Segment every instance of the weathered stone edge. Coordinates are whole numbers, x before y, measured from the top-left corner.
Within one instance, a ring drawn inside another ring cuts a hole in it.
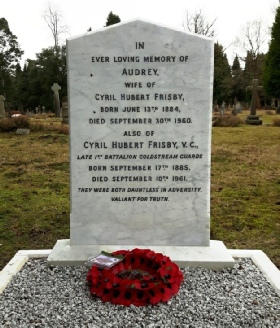
[[[16,253],[16,254],[0,272],[0,295],[12,279],[14,275],[16,275],[30,258],[46,258],[50,254],[51,250],[21,250]]]

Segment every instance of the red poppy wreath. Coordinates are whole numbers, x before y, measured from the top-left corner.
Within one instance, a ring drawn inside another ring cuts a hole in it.
[[[124,255],[123,260],[109,269],[104,269],[92,266],[87,275],[87,281],[89,282],[90,292],[95,296],[100,297],[103,301],[128,306],[132,304],[136,306],[144,306],[150,304],[155,304],[159,302],[166,302],[174,295],[178,293],[180,285],[183,280],[183,275],[178,266],[170,260],[170,258],[160,253],[156,253],[149,249],[134,249],[130,251],[121,250],[111,253],[115,256]]]

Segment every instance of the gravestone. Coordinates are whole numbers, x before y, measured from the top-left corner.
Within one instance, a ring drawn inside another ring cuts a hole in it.
[[[223,116],[224,116],[225,112],[226,106],[225,102],[223,101],[221,106],[219,110],[220,111],[220,115]]]
[[[240,102],[241,101],[238,101],[236,97],[234,99],[232,113],[234,115],[238,115],[236,114],[242,113],[243,106],[242,105]]]
[[[62,124],[69,124],[68,115],[68,97],[66,96],[62,98]]]
[[[145,248],[149,247],[170,256],[176,263],[205,265],[216,267],[233,266],[234,262],[221,241],[210,241],[210,186],[212,93],[213,89],[213,40],[202,36],[194,35],[141,20],[133,20],[67,40],[68,86],[70,129],[71,204],[70,225],[70,240],[58,241],[48,259],[48,264],[65,265],[80,264],[103,249],[109,251],[139,247]]]
[[[60,117],[61,113],[59,112],[61,111],[60,108],[59,91],[60,89],[61,91],[61,87],[56,83],[55,82],[51,88],[53,90],[54,94],[54,105],[55,115],[56,117]]]
[[[271,103],[271,109],[275,110],[276,112],[274,113],[279,114],[280,114],[280,99],[278,98],[272,98]]]
[[[245,121],[246,124],[255,125],[262,125],[262,120],[260,120],[258,115],[256,115],[256,110],[258,106],[258,91],[264,90],[263,89],[263,87],[258,85],[258,79],[253,79],[252,84],[252,86],[248,86],[247,85],[246,90],[250,90],[252,91],[251,110],[250,115],[248,115],[246,120]]]
[[[5,97],[2,95],[0,95],[0,119],[3,118],[5,118],[5,109],[4,105]]]
[[[17,129],[16,134],[21,135],[25,135],[30,133],[30,129],[26,129],[21,128]]]
[[[240,101],[237,101],[236,106],[236,113],[242,113],[243,107]]]
[[[215,112],[219,112],[220,111],[219,108],[218,102],[216,99],[213,106],[213,111]]]

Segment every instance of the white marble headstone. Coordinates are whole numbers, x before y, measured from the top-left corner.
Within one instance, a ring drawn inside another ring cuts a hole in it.
[[[208,246],[210,241],[210,170],[213,61],[213,41],[208,38],[183,32],[141,20],[119,24],[77,37],[69,39],[67,43],[68,89],[70,116],[71,156],[71,192],[70,245],[123,245]]]

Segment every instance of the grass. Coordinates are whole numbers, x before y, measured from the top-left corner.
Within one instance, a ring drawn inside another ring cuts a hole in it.
[[[263,121],[263,125],[272,124],[273,119],[277,117],[279,117],[279,115],[275,114],[275,110],[269,110],[267,111],[263,109],[261,110],[257,110],[257,112],[256,114],[260,116],[259,119]],[[245,121],[248,115],[250,115],[250,111],[248,110],[243,110],[244,111],[237,116],[241,118],[241,119]]]
[[[259,117],[260,121],[261,119],[263,123],[263,125],[273,125],[273,120],[275,119],[279,119],[280,117],[280,115],[277,115],[275,110],[267,110],[261,109],[256,111],[258,112],[256,113]],[[239,118],[245,122],[246,119],[249,114],[250,116],[250,110],[246,109],[244,110],[236,116],[233,117],[238,118]],[[225,116],[230,116],[231,114],[231,110],[226,110],[225,112]],[[213,115],[215,117],[220,117],[220,115],[218,112],[214,112]]]
[[[213,128],[212,151],[211,215],[211,238],[223,240],[228,248],[262,249],[280,269],[280,168],[279,164],[280,144],[280,132],[277,127],[259,126],[245,126],[241,128]]]
[[[68,238],[69,234],[69,169],[68,136],[51,133],[36,132],[28,135],[17,135],[13,133],[0,133],[1,148],[0,169],[0,183],[1,187],[0,198],[0,245],[0,270],[11,257],[20,249],[35,249],[52,248],[56,239]]]
[[[279,163],[280,145],[280,131],[278,127],[268,126],[245,126],[230,128],[213,128],[212,145],[211,200],[211,239],[222,240],[228,248],[253,249],[262,249],[280,269],[280,167]],[[53,247],[57,239],[69,238],[69,217],[70,213],[69,192],[69,157],[68,136],[52,130],[44,131],[31,132],[27,135],[16,135],[15,132],[9,133],[0,133],[1,154],[0,159],[0,269],[21,249],[47,249]],[[265,121],[270,122],[277,115],[267,115]]]

